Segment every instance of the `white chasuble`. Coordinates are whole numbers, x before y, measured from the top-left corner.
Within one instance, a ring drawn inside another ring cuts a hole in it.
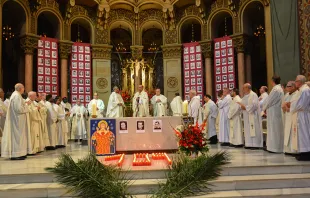
[[[44,101],[40,101],[38,104],[38,105],[40,108],[39,112],[40,112],[41,119],[40,122],[41,126],[41,130],[42,142],[40,142],[40,151],[44,151],[44,149],[46,146],[50,146],[49,135],[48,135],[47,118],[47,108]]]
[[[7,112],[7,107],[2,100],[1,98],[0,101],[0,115],[1,113],[0,118],[0,140],[3,134],[3,131],[5,123],[6,116]]]
[[[52,103],[51,103],[47,101],[45,104],[46,104],[47,110],[47,119],[48,133],[50,145],[46,145],[46,146],[50,146],[55,147],[58,141],[57,134],[57,113],[54,108]]]
[[[230,104],[229,112],[228,114],[228,118],[230,121],[230,143],[234,145],[243,145],[244,143],[244,136],[243,132],[242,121],[241,116],[242,110],[239,104],[237,104],[242,102],[241,98],[237,95],[238,96],[235,96]]]
[[[171,109],[173,113],[173,116],[182,116],[182,104],[183,102],[180,96],[176,96],[172,101],[170,104]]]
[[[210,99],[207,103],[204,104],[203,109],[204,120],[207,120],[207,125],[205,129],[208,135],[208,138],[210,138],[216,135],[217,135],[216,130],[216,119],[218,115],[218,109],[215,103]]]
[[[230,128],[228,116],[229,109],[232,99],[230,95],[228,95],[223,98],[223,99],[219,101],[218,106],[220,111],[219,128],[219,142],[224,143],[229,143],[229,138]]]
[[[263,108],[263,104],[266,98],[267,99],[268,98],[268,94],[269,93],[265,92],[264,93],[260,95],[259,100],[259,105],[261,110]]]
[[[107,112],[106,117],[111,118],[116,118],[123,117],[123,112],[124,102],[120,94],[113,92],[110,96],[107,108]],[[118,105],[121,104],[123,105]]]
[[[190,103],[188,105],[188,111],[189,117],[195,118],[194,119],[194,123],[196,124],[198,120],[198,124],[201,124],[202,122],[202,118],[200,114],[201,114],[201,110],[200,97],[198,96],[194,96],[190,101]]]
[[[148,117],[149,115],[149,101],[148,94],[144,91],[135,93],[133,99],[132,107],[133,109],[133,117]]]
[[[291,103],[290,111],[292,112],[292,130],[293,134],[292,139],[292,149],[296,150],[299,152],[310,152],[310,98],[310,88],[305,83],[299,90],[298,94],[296,94],[296,98],[295,98],[291,100],[296,100],[295,101]]]
[[[43,142],[42,141],[42,137],[40,137],[41,133],[41,123],[40,125],[41,118],[40,113],[36,104],[34,103],[37,103],[33,101],[30,105],[27,105],[29,109],[30,133],[28,133],[28,154],[34,154],[40,151],[40,142]],[[30,99],[25,100],[28,101],[30,101]]]
[[[154,95],[151,100],[151,103],[153,107],[153,111],[154,117],[159,117],[166,116],[167,102],[167,98],[163,95],[158,95],[160,96]],[[161,100],[158,102],[156,101]]]
[[[252,91],[249,94],[245,95],[242,99],[242,103],[246,108],[243,112],[244,127],[245,145],[247,147],[263,147],[263,139],[262,122],[260,114],[260,110],[258,98],[257,94]]]
[[[88,110],[91,117],[94,113],[97,117],[98,118],[102,118],[103,116],[105,106],[103,101],[100,99],[92,99],[88,105]],[[95,107],[95,109],[99,109],[95,111],[97,112],[93,112],[93,108]]]
[[[267,111],[267,117],[268,115],[267,124],[267,143],[266,141],[267,149],[268,151],[280,153],[281,152],[283,152],[284,136],[284,132],[282,114],[282,99],[284,95],[281,85],[275,85],[269,95],[265,100],[263,104],[263,107],[262,111]]]
[[[10,101],[7,112],[5,124],[3,132],[3,136],[1,146],[1,157],[8,157],[6,158],[16,157],[27,156],[27,137],[28,131],[26,114],[28,113],[28,109],[25,104],[24,100],[19,92],[15,91],[11,96]]]
[[[57,112],[57,117],[58,121],[57,126],[57,141],[56,145],[66,146],[67,144],[67,140],[68,128],[67,123],[65,117],[65,111],[62,105],[60,105],[54,104],[55,111]]]
[[[70,117],[72,117],[72,132],[74,135],[76,139],[81,139],[86,138],[86,109],[84,106],[80,105],[81,106],[76,105],[72,108],[71,112]]]

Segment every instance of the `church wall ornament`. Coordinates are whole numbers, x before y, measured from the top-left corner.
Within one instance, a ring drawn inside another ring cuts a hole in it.
[[[62,41],[59,41],[59,50],[60,58],[63,59],[68,59],[70,54],[71,54],[71,53],[73,42],[64,40],[60,40]]]
[[[165,36],[164,35],[165,41],[164,43],[167,44],[174,44],[178,43],[178,37],[177,30],[175,29],[171,30],[167,30],[164,32]]]
[[[178,85],[178,79],[175,77],[169,77],[167,80],[167,86],[170,88],[176,88]]]
[[[98,78],[96,81],[96,87],[99,89],[106,89],[107,88],[109,84],[107,79],[105,78]]]
[[[212,58],[213,56],[213,41],[211,40],[207,40],[205,41],[201,41],[200,44],[202,49],[202,53],[205,58]]]
[[[143,50],[144,46],[130,46],[131,51],[132,55],[132,59],[134,60],[138,60],[142,59]]]
[[[112,47],[111,45],[103,44],[93,44],[92,47],[92,58],[95,59],[106,59],[110,60],[111,58],[111,53]]]
[[[236,49],[238,53],[244,53],[246,49],[246,47],[248,43],[248,36],[244,34],[236,34],[238,35],[233,35],[232,37],[234,46]]]
[[[180,44],[177,44],[173,45],[166,45],[162,46],[163,55],[164,59],[168,59],[181,58],[182,56],[182,45]]]
[[[34,50],[36,49],[38,44],[39,36],[33,34],[29,34],[29,33],[21,37],[20,42],[21,47],[24,51],[25,54],[33,54]]]

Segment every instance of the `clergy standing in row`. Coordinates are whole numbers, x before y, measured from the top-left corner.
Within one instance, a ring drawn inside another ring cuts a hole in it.
[[[57,113],[57,120],[58,118],[57,127],[57,140],[56,146],[60,148],[63,147],[67,146],[68,128],[66,119],[66,115],[64,107],[61,104],[61,98],[57,96],[55,99],[55,103],[53,106],[55,110]]]
[[[230,95],[230,91],[228,88],[224,88],[226,89],[223,89],[223,95],[219,102],[218,101],[218,106],[220,115],[219,126],[219,141],[220,141],[222,146],[228,146],[230,145],[229,140],[230,127],[229,122],[228,115],[230,104],[232,100],[231,96]]]
[[[118,87],[116,85],[113,89],[113,91],[109,98],[109,102],[108,103],[106,117],[111,118],[116,118],[123,117],[123,111],[125,107],[125,105],[121,95],[119,93],[120,91]]]
[[[205,103],[203,107],[203,112],[204,116],[203,121],[205,123],[207,123],[206,132],[208,135],[208,139],[210,142],[210,144],[217,144],[218,140],[217,138],[216,127],[216,119],[218,115],[218,109],[216,105],[212,100],[212,97],[209,95],[205,95],[204,98]]]
[[[47,95],[45,105],[47,109],[47,122],[49,141],[50,145],[46,145],[46,149],[49,150],[54,150],[56,149],[57,141],[58,141],[57,136],[57,120],[58,122],[57,113],[53,106],[53,100],[52,95]]]
[[[135,94],[133,98],[132,109],[133,107],[133,117],[148,117],[149,115],[149,100],[148,95],[144,90],[144,89],[143,85],[139,85],[138,88],[138,92],[136,93]]]
[[[233,98],[232,102],[230,104],[228,116],[230,127],[230,136],[229,134],[230,142],[231,146],[238,147],[242,147],[244,143],[244,136],[243,131],[242,120],[241,116],[242,112],[241,106],[238,104],[242,102],[242,100],[239,95],[239,90],[235,88],[236,89],[233,89],[231,93],[231,97]]]
[[[155,95],[152,97],[151,102],[153,109],[153,113],[154,117],[161,117],[166,116],[167,104],[167,98],[163,95],[162,95],[160,90],[158,87],[155,91]]]
[[[15,90],[11,97],[6,117],[6,123],[4,128],[2,141],[1,146],[1,156],[6,158],[10,158],[13,160],[25,160],[27,153],[27,136],[28,132],[27,123],[27,117],[26,115],[29,111],[21,95],[24,91],[24,86],[19,83],[15,85]],[[31,102],[26,102],[29,104]]]
[[[267,144],[266,142],[267,147],[267,151],[275,153],[283,153],[284,133],[282,115],[281,107],[282,105],[282,99],[284,95],[284,93],[280,83],[281,80],[279,76],[273,76],[272,78],[272,82],[271,82],[273,86],[272,90],[269,95],[265,100],[263,104],[263,108],[262,111],[264,112],[266,111],[268,116],[267,123]]]
[[[46,99],[46,93],[40,93],[39,96],[38,101],[39,99],[38,106],[40,107],[39,111],[41,116],[41,122],[40,120],[41,126],[42,136],[43,142],[44,143],[40,144],[40,150],[44,150],[44,147],[46,147],[50,145],[49,135],[48,134],[47,119],[47,115],[48,111],[46,105],[45,107]]]
[[[299,154],[296,159],[300,161],[310,161],[310,104],[310,89],[306,82],[306,77],[302,75],[297,75],[295,82],[296,86],[299,90],[298,94],[295,95],[297,96],[292,98],[295,100],[287,105],[290,106],[290,110],[292,113],[292,128],[293,132],[292,143],[292,149],[297,150]]]
[[[260,114],[261,111],[259,105],[259,101],[258,97],[256,93],[252,91],[251,84],[247,83],[243,85],[243,93],[245,94],[243,98],[241,103],[238,103],[241,107],[243,111],[244,130],[245,142],[245,148],[250,149],[255,149],[262,148],[263,146],[263,137],[262,126],[262,122]]]
[[[189,94],[190,100],[189,104],[188,105],[188,113],[190,118],[191,116],[194,120],[195,125],[198,121],[198,124],[201,124],[202,120],[201,114],[201,110],[200,97],[195,94],[197,94],[195,90],[190,90]]]
[[[91,117],[102,118],[103,116],[104,109],[105,107],[104,102],[100,99],[99,98],[98,94],[96,93],[94,93],[94,97],[90,102],[88,105],[88,110]]]
[[[64,97],[62,100],[61,104],[65,110],[66,114],[65,118],[68,124],[67,123],[68,127],[68,131],[71,132],[71,128],[72,122],[70,115],[70,114],[72,107],[70,103],[68,101],[67,97]],[[70,136],[72,135],[70,134],[68,134],[69,139],[74,138]]]
[[[183,104],[182,98],[181,98],[179,93],[176,93],[174,99],[171,101],[170,106],[174,117],[175,116],[182,116],[182,102]]]
[[[86,120],[87,112],[86,108],[82,105],[80,99],[77,99],[76,104],[71,110],[71,112],[70,116],[72,119],[72,133],[74,134],[74,138],[78,140],[85,138],[86,138]]]
[[[260,91],[260,95],[259,100],[260,109],[264,108],[263,107],[263,104],[265,100],[268,96],[268,88],[266,86],[262,86],[259,91]]]
[[[297,89],[294,81],[289,81],[286,86],[287,92],[283,100],[282,107],[283,114],[284,132],[284,153],[288,155],[294,155],[298,152],[292,148],[292,137],[293,133],[292,128],[292,113],[287,105],[287,104],[292,102],[293,96],[295,99],[295,95],[298,94],[298,90]]]

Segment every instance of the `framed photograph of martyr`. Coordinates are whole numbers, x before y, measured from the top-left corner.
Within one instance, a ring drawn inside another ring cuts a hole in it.
[[[138,120],[136,123],[136,133],[145,133],[145,121],[143,120]]]
[[[119,133],[128,133],[128,124],[126,120],[121,120],[119,123]]]
[[[91,119],[90,122],[90,137],[91,152],[95,154],[100,156],[104,155],[108,155],[115,154],[116,150],[116,120],[114,119]]]
[[[153,120],[153,132],[162,132],[162,120]]]

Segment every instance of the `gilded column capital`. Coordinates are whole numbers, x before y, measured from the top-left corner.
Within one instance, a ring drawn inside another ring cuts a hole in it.
[[[91,45],[92,47],[92,58],[95,59],[109,59],[107,60],[111,59],[111,55],[112,47],[111,45],[103,44],[95,44]]]
[[[137,59],[141,59],[142,57],[143,50],[144,46],[130,46],[131,51],[132,55],[132,59],[136,60]]]
[[[212,58],[213,54],[213,44],[212,40],[207,40],[205,41],[201,41],[200,43],[202,52],[205,58]]]
[[[236,34],[238,35],[233,35],[232,37],[234,46],[236,49],[238,53],[244,53],[246,49],[246,47],[248,43],[248,36],[244,34]]]
[[[22,36],[21,35],[20,42],[21,48],[23,49],[25,54],[33,54],[35,48],[36,50],[38,43],[38,41],[40,37],[34,34],[30,34],[28,33],[26,34]]]
[[[65,40],[60,40],[59,43],[59,50],[60,58],[63,59],[68,59],[69,55],[71,54],[73,42]]]
[[[180,44],[173,44],[169,45],[163,45],[162,48],[163,56],[165,59],[174,58],[181,58],[182,56],[182,45]]]

